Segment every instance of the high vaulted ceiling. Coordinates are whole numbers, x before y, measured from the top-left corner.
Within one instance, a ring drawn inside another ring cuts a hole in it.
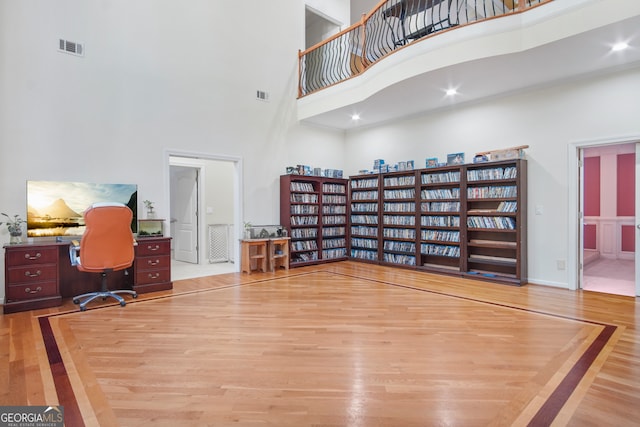
[[[457,29],[419,41],[384,58],[360,75],[345,82],[302,98],[298,101],[299,119],[306,123],[344,130],[380,124],[484,99],[552,85],[571,80],[612,72],[626,68],[640,68],[640,8],[635,0],[606,0],[601,2],[617,8],[628,6],[628,10],[619,10],[605,18],[609,22],[599,23],[587,14],[597,14],[597,9],[565,12],[565,16],[551,16],[549,21],[565,22],[556,35],[545,40],[544,22],[527,23],[525,19],[516,17],[502,18]],[[513,37],[527,31],[519,42],[521,47],[501,54],[475,55],[474,47],[480,38],[492,36],[486,40],[495,40],[495,36]],[[469,55],[456,57],[457,62],[441,66],[426,66],[424,73],[418,69],[429,61],[429,55],[437,62],[444,56],[452,56],[446,49],[464,50],[467,45]],[[394,81],[384,76],[397,73],[398,67],[413,67],[412,76]],[[514,30],[496,30],[500,20],[519,18]],[[625,51],[611,52],[612,45],[625,40],[630,46]],[[445,96],[445,89],[456,87],[459,93],[452,97]],[[361,120],[355,121],[350,118],[356,112]],[[529,25],[529,29],[519,30],[519,25]],[[534,36],[542,41],[529,43]],[[552,2],[537,9],[550,8]]]

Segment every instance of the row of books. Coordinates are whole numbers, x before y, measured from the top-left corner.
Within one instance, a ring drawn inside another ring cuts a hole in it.
[[[291,242],[291,246],[293,251],[307,251],[319,249],[317,248],[316,240],[301,240],[299,241],[293,241]]]
[[[346,206],[344,205],[327,205],[323,206],[323,214],[346,214]]]
[[[422,230],[421,235],[422,240],[444,241],[447,242],[460,242],[460,231],[428,230]]]
[[[517,175],[517,167],[507,167],[505,168],[499,167],[496,168],[470,169],[467,170],[467,178],[469,181],[488,180],[516,179]]]
[[[314,194],[295,193],[291,193],[290,197],[290,201],[293,203],[318,203],[318,195]]]
[[[355,236],[365,236],[377,238],[378,234],[378,228],[376,227],[356,226],[352,226],[351,229],[351,234]]]
[[[325,237],[344,236],[346,233],[346,228],[344,227],[323,227],[322,232],[323,237]]]
[[[338,249],[329,249],[323,250],[323,259],[327,259],[342,258],[347,256],[347,253],[346,248],[340,248]]]
[[[293,192],[313,192],[315,191],[312,183],[298,182],[291,182],[290,185],[290,190]]]
[[[415,188],[408,188],[406,189],[384,190],[384,199],[411,199],[415,198]]]
[[[333,225],[338,224],[346,224],[346,216],[344,215],[328,215],[323,217],[323,224]]]
[[[378,219],[377,215],[351,215],[351,221],[352,223],[361,224],[373,224],[377,225],[378,223]]]
[[[317,229],[315,228],[296,228],[291,230],[291,237],[292,239],[317,238]]]
[[[383,236],[386,238],[409,239],[415,239],[416,235],[415,229],[403,229],[387,228],[383,228]]]
[[[317,250],[312,252],[308,252],[292,254],[291,261],[292,263],[301,262],[313,261],[318,260],[318,254]]]
[[[351,252],[351,256],[354,258],[362,259],[366,260],[375,261],[378,259],[378,255],[377,251],[361,249],[352,249]]]
[[[316,216],[291,216],[291,225],[317,225],[318,223],[318,217]]]
[[[323,194],[322,201],[327,204],[345,204],[346,202],[346,197],[345,195]]]
[[[354,189],[373,188],[377,188],[378,184],[378,178],[368,178],[366,179],[355,179],[351,180],[351,188]]]
[[[351,241],[351,245],[352,247],[356,247],[372,249],[377,249],[378,245],[378,243],[377,239],[352,238]]]
[[[425,200],[442,199],[460,199],[460,188],[445,188],[443,189],[423,189],[421,192],[421,198]]]
[[[502,229],[515,230],[516,223],[514,219],[510,217],[501,217],[479,216],[471,216],[467,218],[467,223],[468,227],[475,228]]]
[[[344,238],[339,238],[337,239],[323,239],[322,243],[323,249],[338,248],[342,248],[346,247],[346,239]]]
[[[449,172],[435,173],[431,173],[427,174],[427,173],[422,174],[421,179],[422,184],[441,183],[451,183],[460,181],[460,171],[447,171]]]
[[[406,213],[415,212],[415,202],[405,202],[395,203],[385,202],[383,206],[385,212],[404,212]]]
[[[480,198],[511,198],[517,196],[517,186],[482,186],[480,187],[469,187],[467,190],[467,195],[469,199]]]
[[[374,190],[370,190],[368,191],[364,191],[352,192],[351,197],[352,200],[377,200],[378,198],[378,191]]]
[[[391,263],[401,264],[405,265],[414,266],[416,265],[416,260],[415,256],[403,254],[389,253],[383,253],[383,261]]]
[[[344,184],[330,183],[323,183],[323,192],[328,193],[339,193],[344,194],[346,191],[346,187]]]
[[[404,252],[415,253],[415,243],[410,242],[388,241],[385,240],[383,246],[385,251]]]
[[[404,186],[411,185],[415,185],[415,175],[408,175],[410,176],[384,177],[384,187]]]
[[[306,204],[304,205],[291,205],[290,208],[290,213],[293,214],[315,214],[317,215],[319,210],[317,205]]]
[[[516,212],[517,210],[517,202],[513,201],[503,201],[499,203],[497,210],[500,212]]]
[[[376,203],[352,203],[351,206],[351,211],[354,212],[377,212],[378,208],[378,204]]]
[[[421,246],[421,253],[427,255],[432,255],[450,257],[460,257],[460,247],[458,246],[441,245],[433,244],[427,244],[423,243]]]
[[[460,202],[425,202],[421,204],[421,212],[460,212]]]
[[[413,216],[386,215],[385,215],[383,217],[383,224],[388,225],[415,226],[415,217]]]
[[[450,227],[460,227],[460,220],[459,216],[421,216],[421,225],[424,226]]]

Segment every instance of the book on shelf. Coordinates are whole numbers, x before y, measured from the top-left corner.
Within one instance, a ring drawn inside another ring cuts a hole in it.
[[[490,255],[474,254],[470,254],[469,257],[470,260],[493,261],[505,262],[510,263],[516,263],[516,259],[514,258],[495,256]]]

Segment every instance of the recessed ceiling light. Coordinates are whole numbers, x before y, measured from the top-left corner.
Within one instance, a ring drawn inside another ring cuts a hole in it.
[[[360,118],[359,114],[353,114],[351,117],[352,120],[355,121],[359,120]]]
[[[454,88],[449,88],[451,89],[447,89],[445,93],[446,93],[447,96],[453,96],[457,94],[458,93],[456,89]]]
[[[625,42],[621,42],[614,44],[612,47],[612,51],[621,51],[626,49],[630,46]]]

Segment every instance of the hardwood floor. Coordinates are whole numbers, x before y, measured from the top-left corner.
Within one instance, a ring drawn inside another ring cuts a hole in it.
[[[622,426],[640,424],[640,342],[636,325],[640,314],[635,298],[530,285],[521,288],[354,262],[341,262],[272,273],[230,274],[177,281],[172,291],[143,295],[123,308],[113,304],[79,313],[69,300],[60,308],[0,316],[0,405],[64,405],[66,426],[202,425],[339,426],[523,425]]]

